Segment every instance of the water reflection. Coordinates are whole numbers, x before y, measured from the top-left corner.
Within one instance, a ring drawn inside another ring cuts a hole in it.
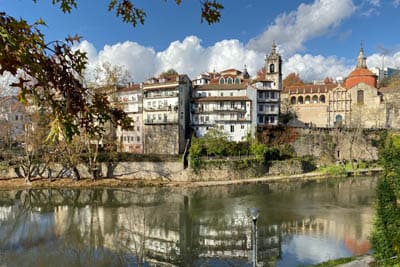
[[[367,238],[371,230],[372,210],[376,178],[359,178],[339,181],[326,181],[309,183],[265,184],[199,188],[195,189],[163,188],[73,190],[50,189],[10,190],[0,191],[0,266],[58,266],[246,266],[251,255],[251,222],[246,216],[247,207],[259,207],[261,216],[258,221],[258,260],[265,266],[292,266],[315,263],[330,259],[365,253],[371,248]]]

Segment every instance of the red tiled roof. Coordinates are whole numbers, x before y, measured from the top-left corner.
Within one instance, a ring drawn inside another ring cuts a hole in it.
[[[247,88],[247,84],[243,83],[241,84],[215,84],[199,85],[194,87],[194,90],[242,90]]]
[[[377,76],[374,73],[367,69],[363,68],[357,68],[351,72],[348,77],[359,76]]]

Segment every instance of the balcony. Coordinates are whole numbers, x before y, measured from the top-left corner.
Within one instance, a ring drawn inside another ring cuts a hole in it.
[[[158,92],[160,93],[152,92],[145,92],[144,94],[144,98],[147,99],[162,98],[166,98],[177,97],[179,96],[179,92],[175,91],[168,91],[164,92]]]
[[[234,112],[247,113],[246,108],[236,107],[221,107],[209,109],[202,108],[198,107],[199,108],[193,108],[191,109],[192,113],[211,113],[228,112]]]
[[[145,125],[157,125],[174,124],[178,124],[179,122],[177,117],[175,118],[166,118],[159,120],[161,119],[145,119],[144,122]]]
[[[179,109],[179,108],[176,104],[176,106],[169,105],[169,106],[160,105],[162,106],[149,107],[145,107],[144,110],[144,111],[149,112],[167,111],[173,111],[177,112]]]

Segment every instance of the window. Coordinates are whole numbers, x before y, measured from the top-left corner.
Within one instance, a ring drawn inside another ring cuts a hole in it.
[[[271,124],[275,123],[275,117],[270,117],[270,122]]]
[[[305,97],[305,104],[310,104],[311,97],[308,95]]]
[[[270,92],[270,97],[271,99],[275,99],[276,97],[276,92]]]
[[[318,102],[318,96],[316,95],[315,94],[312,98],[312,103],[317,104]]]
[[[225,84],[225,80],[222,76],[219,81],[220,84]]]
[[[275,72],[275,68],[274,64],[270,64],[269,68],[270,72],[271,73]]]
[[[325,96],[323,95],[321,95],[319,99],[320,103],[325,103]]]
[[[263,110],[263,105],[261,103],[259,106],[259,111],[262,112]]]
[[[264,117],[260,116],[258,118],[260,124],[264,123],[263,122],[263,118]]]
[[[140,136],[137,136],[137,142],[140,142]]]
[[[357,104],[364,104],[364,91],[362,90],[358,90],[357,93]]]
[[[232,93],[231,91],[230,96],[233,96],[233,92]]]
[[[244,129],[244,125],[241,125],[241,129]]]
[[[299,96],[298,99],[297,103],[298,101],[298,104],[303,104],[303,96]]]
[[[233,84],[233,79],[230,77],[228,77],[227,82],[227,84]]]
[[[235,107],[235,103],[233,102],[231,102],[230,105],[232,109]]]
[[[234,127],[235,129],[234,125],[231,125],[230,128],[230,132],[234,132],[235,131]]]
[[[294,96],[292,96],[290,102],[292,104],[296,104],[296,97]]]
[[[221,91],[220,96],[224,96],[223,91],[222,93]]]
[[[238,78],[235,79],[235,84],[240,84],[240,79]]]
[[[137,131],[140,131],[140,126],[137,126]]]
[[[209,120],[209,116],[206,116],[205,119],[206,122],[210,121]]]

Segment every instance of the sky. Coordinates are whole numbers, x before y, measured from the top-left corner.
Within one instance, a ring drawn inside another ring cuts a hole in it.
[[[232,68],[243,70],[245,65],[252,76],[263,66],[265,55],[269,53],[273,41],[277,42],[279,52],[283,59],[283,76],[296,71],[305,81],[322,80],[326,77],[346,77],[355,66],[361,43],[366,54],[368,67],[387,67],[400,68],[400,41],[397,32],[400,27],[400,0],[314,0],[306,1],[286,0],[282,1],[270,0],[218,0],[225,6],[220,23],[210,25],[200,22],[200,1],[183,0],[181,5],[177,6],[174,0],[131,0],[138,6],[147,12],[145,23],[134,28],[107,10],[108,0],[85,1],[77,0],[79,6],[69,14],[63,14],[57,5],[52,5],[50,0],[38,0],[36,4],[31,0],[0,0],[0,9],[10,15],[33,22],[42,17],[48,26],[42,28],[47,41],[60,40],[69,35],[82,35],[82,42],[75,47],[87,52],[89,62],[88,71],[92,70],[96,65],[106,62],[126,68],[134,82],[141,82],[172,67],[180,73],[186,73],[193,79],[202,72]]]

